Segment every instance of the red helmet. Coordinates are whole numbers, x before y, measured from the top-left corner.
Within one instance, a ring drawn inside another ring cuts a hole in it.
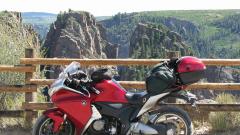
[[[189,84],[194,83],[198,81],[204,77],[204,73],[206,69],[206,67],[204,63],[199,59],[195,57],[189,56],[184,56],[186,57],[182,57],[177,60],[177,64],[176,71],[178,73],[180,81],[183,84]]]

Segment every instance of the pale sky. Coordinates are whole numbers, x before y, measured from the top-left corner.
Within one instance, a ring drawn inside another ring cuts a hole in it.
[[[70,8],[74,10],[81,10],[90,12],[96,16],[100,16],[113,15],[119,12],[128,12],[126,13],[141,11],[146,11],[169,10],[192,10],[215,9],[240,9],[240,0],[0,0],[0,11],[5,10],[24,12],[43,12],[58,13],[62,11],[68,10]]]

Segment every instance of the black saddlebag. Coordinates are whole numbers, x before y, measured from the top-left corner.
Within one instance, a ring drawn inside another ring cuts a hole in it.
[[[157,65],[148,73],[148,75],[146,79],[146,86],[148,93],[158,94],[163,92],[167,89],[170,88],[175,85],[176,81],[176,78],[173,69],[170,69],[167,65],[166,63],[162,63]]]

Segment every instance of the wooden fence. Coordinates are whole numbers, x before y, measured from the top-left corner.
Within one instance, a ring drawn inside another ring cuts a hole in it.
[[[47,85],[51,84],[54,80],[48,79],[41,79],[33,78],[33,73],[36,72],[36,67],[40,65],[66,65],[74,61],[80,62],[83,66],[92,66],[101,65],[99,66],[108,65],[123,65],[127,66],[138,65],[145,65],[149,66],[154,65],[160,62],[167,60],[168,59],[74,59],[52,58],[33,58],[34,54],[32,49],[26,49],[25,54],[25,58],[20,59],[20,65],[16,66],[8,65],[0,65],[0,72],[25,72],[25,85],[0,86],[0,92],[16,92],[25,93],[25,101],[22,105],[22,110],[8,111],[0,111],[0,117],[20,117],[24,116],[25,118],[26,125],[31,126],[32,120],[37,114],[37,110],[44,110],[53,107],[53,103],[36,103],[36,94],[38,86],[43,85]],[[204,89],[207,90],[209,89],[214,90],[240,90],[240,83],[197,83],[188,86],[187,89],[190,90]],[[199,110],[210,111],[240,111],[240,104],[198,104],[197,106]],[[206,65],[229,66],[240,66],[240,59],[201,59]],[[136,81],[120,81],[120,83],[123,87],[128,88],[145,89],[145,83]],[[181,107],[188,110],[192,108],[187,104],[172,104]]]

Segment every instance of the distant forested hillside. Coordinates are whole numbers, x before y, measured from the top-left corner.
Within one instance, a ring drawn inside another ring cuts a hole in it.
[[[193,53],[192,52],[189,46],[184,43],[181,37],[178,33],[171,31],[165,26],[161,24],[145,24],[139,23],[133,33],[130,40],[129,55],[130,58],[139,59],[147,59],[164,58],[168,58],[168,52],[171,51],[179,51],[182,56],[186,55],[190,55]],[[146,74],[150,69],[149,67],[143,66],[139,66],[135,67],[127,67],[119,68],[120,75],[120,79],[125,80],[141,80],[141,81],[145,80],[145,76]]]
[[[128,52],[126,53],[126,49],[129,45],[131,36],[134,30],[139,22],[144,23],[161,23],[168,27],[171,30],[179,33],[183,38],[187,44],[191,46],[195,55],[201,57],[206,57],[229,58],[235,58],[239,57],[240,53],[240,38],[239,31],[240,29],[239,24],[240,14],[240,10],[220,10],[212,11],[208,10],[206,11],[162,11],[144,12],[127,14],[125,13],[116,15],[109,19],[100,22],[106,27],[107,31],[107,37],[110,42],[121,45],[123,49],[120,48],[120,52],[119,56],[124,57],[128,57]]]
[[[128,57],[129,51],[130,39],[132,34],[138,23],[150,23],[163,24],[171,30],[179,33],[182,37],[185,42],[193,48],[194,55],[201,57],[233,58],[239,57],[240,53],[240,10],[197,10],[191,11],[159,11],[139,12],[127,14],[125,13],[120,13],[115,15],[111,17],[107,16],[100,17],[96,17],[96,20],[106,28],[106,35],[108,39],[111,43],[118,44],[120,45],[119,53],[119,57]],[[23,18],[23,22],[28,24],[32,24],[34,29],[38,32],[42,39],[45,39],[46,35],[49,30],[49,25],[56,20],[56,14],[42,13],[28,12],[22,14]]]
[[[42,40],[45,40],[47,34],[50,28],[50,25],[55,22],[57,18],[57,14],[48,13],[42,12],[24,12],[22,13],[23,23],[27,24],[31,24],[36,31],[37,31],[39,35]],[[95,18],[97,19],[95,20],[100,21],[111,18],[111,16],[99,16]]]
[[[33,26],[34,30],[36,30],[41,38],[41,39],[45,39],[48,32],[51,24],[56,20],[57,15],[55,14],[40,12],[24,12],[23,14],[22,12],[23,22],[23,23],[27,24],[31,24]]]

